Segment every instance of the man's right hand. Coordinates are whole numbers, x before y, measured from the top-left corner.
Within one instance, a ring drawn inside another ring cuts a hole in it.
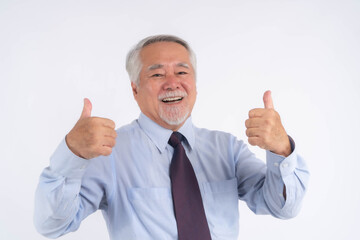
[[[84,101],[84,106],[80,118],[75,125],[71,131],[67,134],[66,138],[66,142],[70,150],[76,155],[83,158],[88,159],[94,158],[101,155],[107,156],[111,154],[112,149],[115,145],[117,134],[115,130],[115,124],[112,120],[103,118],[95,117],[91,117],[92,104],[89,99],[85,98]]]

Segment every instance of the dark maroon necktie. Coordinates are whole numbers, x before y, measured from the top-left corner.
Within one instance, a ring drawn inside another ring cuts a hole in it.
[[[192,166],[181,143],[181,141],[185,139],[181,133],[177,132],[173,132],[168,142],[174,149],[174,153],[170,167],[170,174],[175,215],[177,224],[178,234],[178,240],[211,240],[211,237],[204,209],[201,195],[198,183]]]

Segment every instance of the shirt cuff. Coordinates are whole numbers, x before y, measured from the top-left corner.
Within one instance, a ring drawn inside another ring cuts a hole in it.
[[[267,167],[270,171],[278,175],[285,177],[293,173],[296,167],[296,149],[294,140],[289,136],[288,136],[290,141],[292,153],[287,157],[282,156],[274,153],[270,151],[266,150]]]
[[[69,149],[64,138],[59,145],[52,156],[50,160],[50,169],[55,172],[56,172],[65,177],[74,178],[82,178],[85,172],[86,168],[90,162],[87,160],[77,156]]]

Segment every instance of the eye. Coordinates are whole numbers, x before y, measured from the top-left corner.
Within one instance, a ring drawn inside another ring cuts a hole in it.
[[[189,73],[182,71],[177,73],[180,75],[184,75]]]
[[[157,73],[152,75],[150,76],[152,77],[162,77],[164,75]]]

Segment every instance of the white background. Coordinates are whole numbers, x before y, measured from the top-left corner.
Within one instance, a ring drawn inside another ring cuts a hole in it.
[[[269,216],[256,216],[240,201],[240,239],[350,239],[360,239],[359,137],[360,133],[360,0],[343,0],[233,1],[189,1],[142,0],[124,1],[28,1],[22,0],[14,1],[0,0],[0,148],[1,152],[0,179],[0,239],[44,239],[34,229],[32,220],[35,189],[42,169],[48,165],[49,157],[65,135],[72,127],[80,115],[84,97],[90,98],[93,104],[93,115],[114,119],[118,127],[130,122],[139,115],[139,110],[132,96],[129,81],[124,66],[126,53],[137,41],[149,35],[164,33],[177,35],[189,41],[198,56],[198,98],[193,113],[193,119],[196,126],[227,131],[245,140],[244,122],[250,109],[263,106],[262,95],[265,90],[272,89],[275,107],[282,117],[283,124],[296,142],[299,153],[307,160],[311,173],[309,189],[299,216],[286,222]],[[61,239],[109,239],[100,211],[86,219],[76,233],[71,233]],[[259,157],[265,157],[262,150],[251,147]]]

